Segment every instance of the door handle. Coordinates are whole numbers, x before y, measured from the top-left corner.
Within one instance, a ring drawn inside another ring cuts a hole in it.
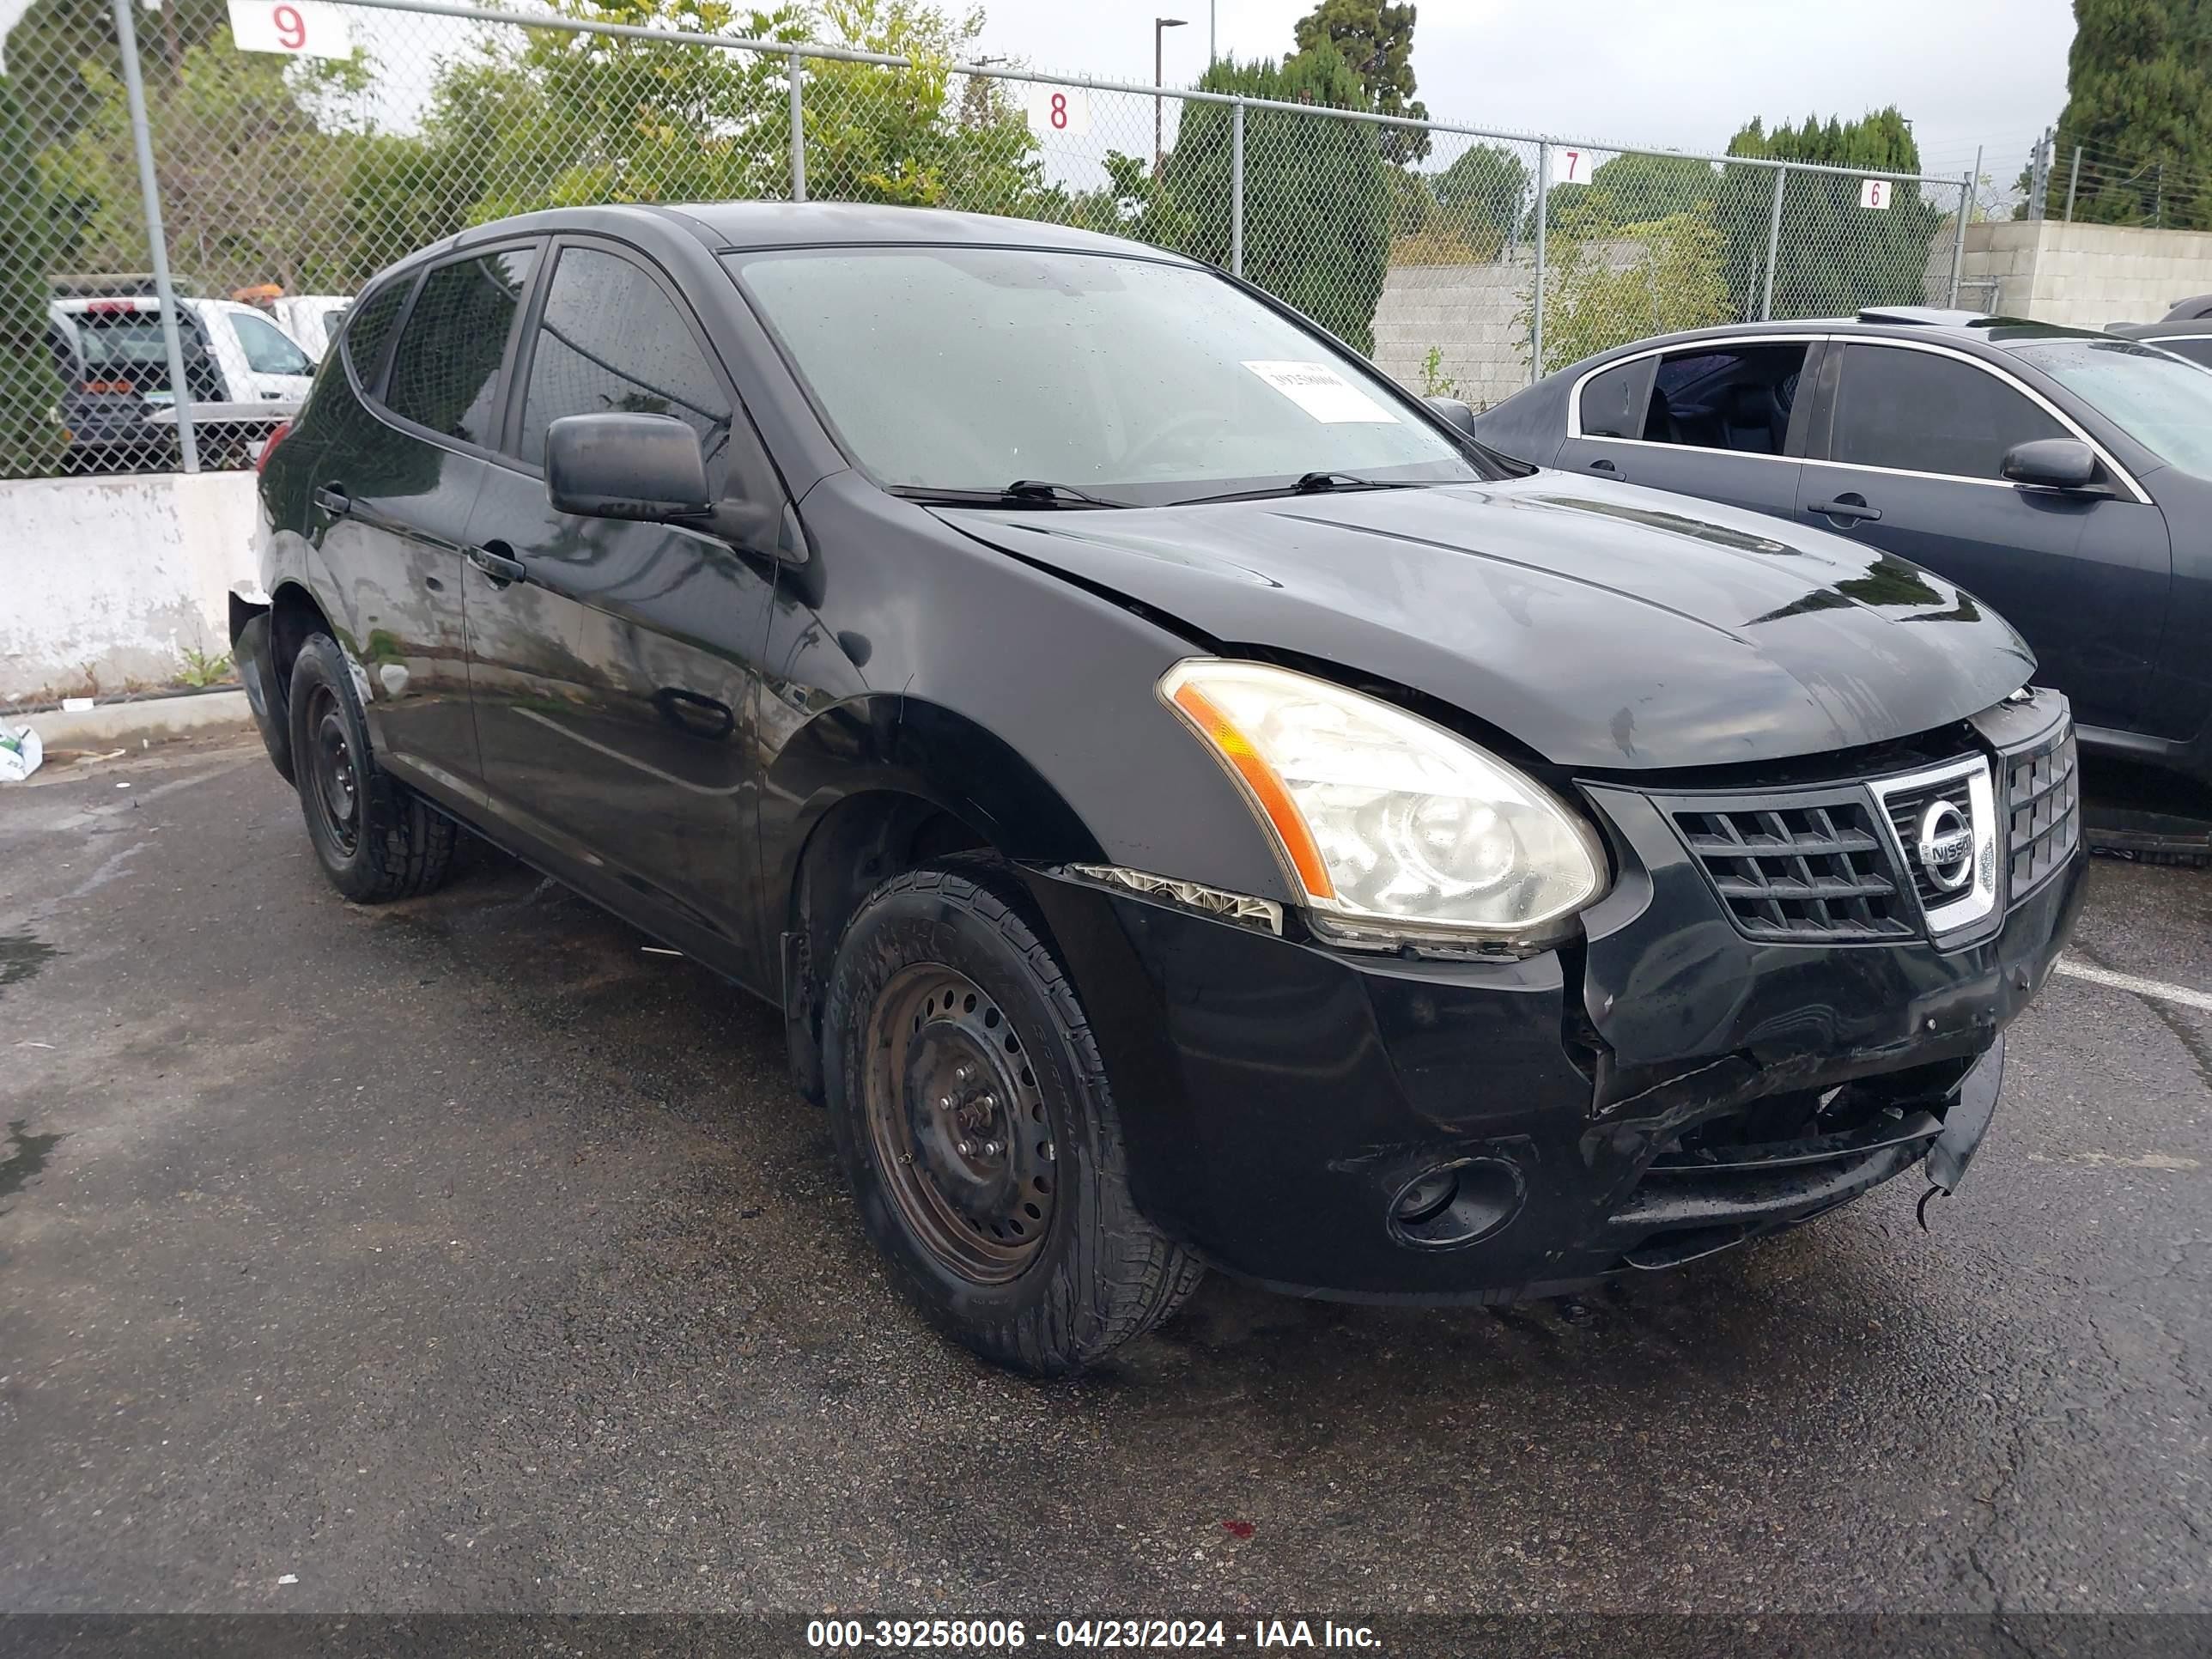
[[[331,483],[316,488],[313,493],[314,504],[333,517],[341,517],[349,513],[351,506],[350,497],[341,484]]]
[[[1615,473],[1619,471],[1614,462],[1608,459],[1601,458],[1589,462],[1589,470],[1603,471],[1608,473]]]
[[[1828,501],[1812,503],[1808,511],[1833,519],[1854,522],[1880,520],[1883,515],[1881,510],[1869,506],[1862,497],[1853,492]]]
[[[513,556],[504,543],[495,543],[468,549],[465,556],[471,563],[498,586],[527,580],[527,568],[523,562]]]

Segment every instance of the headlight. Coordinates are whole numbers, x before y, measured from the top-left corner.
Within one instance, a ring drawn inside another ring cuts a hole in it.
[[[1600,893],[1605,860],[1584,822],[1534,781],[1441,726],[1387,703],[1306,675],[1261,664],[1194,658],[1178,664],[1162,678],[1158,690],[1243,787],[1324,928],[1380,943],[1425,933],[1512,937],[1574,912]]]

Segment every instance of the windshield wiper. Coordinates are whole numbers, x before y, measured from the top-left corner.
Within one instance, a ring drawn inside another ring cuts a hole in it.
[[[1446,479],[1373,479],[1340,471],[1313,471],[1302,474],[1289,485],[1184,498],[1177,505],[1198,504],[1262,499],[1292,495],[1329,493],[1351,490],[1375,490],[1429,487],[1457,481]]]
[[[1069,507],[1124,508],[1134,504],[1100,496],[1067,484],[1020,478],[1000,489],[943,489],[927,486],[891,486],[889,493],[908,500],[946,505],[1065,508]]]

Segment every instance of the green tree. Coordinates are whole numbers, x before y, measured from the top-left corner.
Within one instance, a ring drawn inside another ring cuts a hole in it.
[[[1492,255],[1522,217],[1528,204],[1531,180],[1528,167],[1510,149],[1494,143],[1475,143],[1436,176],[1433,190],[1448,222],[1474,246],[1486,246]]]
[[[1295,43],[1301,54],[1325,43],[1334,46],[1357,73],[1366,95],[1361,106],[1385,115],[1425,121],[1429,114],[1425,104],[1413,96],[1417,83],[1411,60],[1417,8],[1412,3],[1390,3],[1389,0],[1318,0],[1313,10],[1295,25]],[[1382,143],[1386,158],[1404,166],[1425,159],[1431,149],[1431,137],[1425,130],[1382,129]]]
[[[44,193],[33,163],[32,133],[15,100],[9,77],[0,76],[0,477],[43,477],[57,470],[67,442],[58,414],[63,388],[47,338],[47,297],[44,255],[50,236]]]
[[[147,86],[148,110],[171,263],[176,270],[222,289],[272,280],[298,292],[349,289],[360,273],[332,207],[345,195],[344,173],[356,135],[326,131],[314,112],[324,96],[346,92],[362,73],[359,66],[290,64],[272,55],[236,52],[226,29],[185,50],[173,76],[166,73]],[[93,102],[80,125],[42,157],[46,184],[76,222],[71,263],[90,270],[143,270],[149,258],[126,97],[119,72],[88,61],[80,70]]]
[[[827,0],[822,17],[836,45],[908,59],[906,69],[830,59],[811,64],[804,94],[808,177],[824,179],[828,192],[846,199],[929,205],[1005,215],[1034,215],[1048,202],[1042,162],[1024,115],[998,81],[970,76],[957,103],[951,100],[951,64],[967,58],[984,24],[980,9],[955,19],[935,7],[907,0]]]
[[[598,203],[742,198],[786,194],[789,186],[789,128],[784,63],[763,54],[622,36],[505,27],[483,33],[473,55],[450,64],[440,76],[424,136],[458,175],[478,186],[465,217],[478,222],[536,208]],[[578,21],[730,33],[794,43],[806,38],[808,19],[794,7],[741,13],[714,0],[552,0],[556,11]]]
[[[1924,303],[1930,246],[1948,221],[1944,212],[1922,198],[1917,185],[1899,182],[1886,210],[1863,208],[1856,173],[1791,172],[1786,183],[1773,283],[1772,314],[1778,317],[1850,315],[1863,306]],[[1732,138],[1727,154],[1885,173],[1917,173],[1921,170],[1920,155],[1908,124],[1893,106],[1849,123],[1809,116],[1801,126],[1780,125],[1768,132],[1756,118]],[[1727,228],[1725,272],[1732,310],[1740,317],[1757,317],[1765,283],[1766,243],[1776,178],[1771,167],[1724,167],[1719,187],[1719,221]]]
[[[2068,155],[2075,144],[2086,150],[2083,185],[2075,204],[2075,218],[2096,222],[2212,229],[2212,191],[2177,188],[2177,181],[2212,170],[2212,8],[2200,0],[2075,0],[2076,29],[2069,59],[2068,100],[2060,122],[2058,155]]]
[[[1543,374],[1630,340],[1729,321],[1731,314],[1723,270],[1724,240],[1709,203],[1643,224],[1618,226],[1588,204],[1560,212],[1548,225]],[[1518,320],[1526,341],[1530,315],[1525,308]]]
[[[1392,205],[1389,171],[1374,125],[1249,109],[1245,122],[1243,272],[1246,277],[1317,321],[1362,352],[1371,349],[1372,322],[1388,264]],[[1231,112],[1225,105],[1194,104],[1186,108],[1161,179],[1183,222],[1174,246],[1224,267],[1231,260]],[[1366,90],[1339,51],[1325,42],[1285,60],[1241,64],[1224,59],[1210,67],[1200,82],[1202,90],[1340,108],[1364,107]]]
[[[1688,157],[1656,152],[1622,152],[1594,169],[1588,182],[1554,184],[1547,198],[1547,229],[1573,224],[1587,235],[1594,225],[1638,226],[1676,214],[1713,209],[1720,195],[1721,179],[1711,164]],[[1534,235],[1534,206],[1523,222],[1523,236]]]
[[[66,138],[93,114],[99,102],[83,77],[84,65],[96,65],[112,76],[120,76],[120,55],[110,7],[100,0],[35,0],[8,36],[5,55],[19,105],[29,126],[34,147],[40,149]],[[142,71],[150,88],[178,78],[189,50],[210,42],[228,27],[227,0],[167,0],[158,11],[141,13],[137,30]]]

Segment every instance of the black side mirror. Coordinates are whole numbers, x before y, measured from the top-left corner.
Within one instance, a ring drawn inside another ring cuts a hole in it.
[[[2014,446],[2005,454],[2001,475],[2010,482],[2031,487],[2069,491],[2089,489],[2096,481],[2097,460],[2091,447],[2077,440],[2056,438],[2025,441]]]
[[[562,416],[547,428],[545,467],[549,500],[556,511],[586,516],[649,521],[697,517],[711,511],[701,445],[696,432],[684,422],[669,416],[634,413],[604,413]]]
[[[1472,440],[1478,437],[1475,427],[1475,414],[1468,404],[1458,398],[1439,396],[1429,396],[1424,400],[1429,408],[1455,430]]]

